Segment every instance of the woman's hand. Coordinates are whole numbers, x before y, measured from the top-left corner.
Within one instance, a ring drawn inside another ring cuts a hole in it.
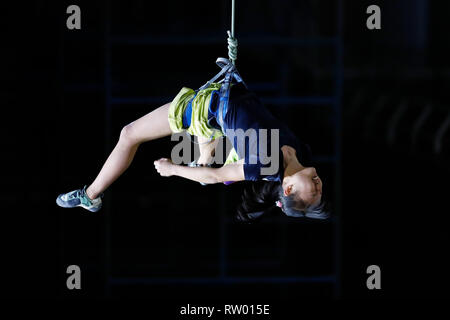
[[[154,164],[155,168],[160,175],[166,177],[171,176],[174,174],[173,170],[176,165],[172,163],[173,162],[169,159],[165,158],[161,158],[161,159],[154,161]]]

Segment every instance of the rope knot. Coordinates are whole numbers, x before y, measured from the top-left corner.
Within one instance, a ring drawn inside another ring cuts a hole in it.
[[[228,46],[228,54],[230,61],[231,59],[234,65],[235,60],[237,60],[237,50],[238,42],[236,38],[232,37],[231,32],[229,31],[227,31],[228,35],[228,40],[227,38]]]

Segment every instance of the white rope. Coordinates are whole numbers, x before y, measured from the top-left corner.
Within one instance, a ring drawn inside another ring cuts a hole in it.
[[[227,30],[228,36],[228,40],[227,38],[228,46],[228,57],[232,62],[234,66],[237,59],[237,49],[238,43],[236,38],[235,37],[235,31],[234,27],[235,23],[235,0],[232,0],[232,7],[231,28],[231,32]]]

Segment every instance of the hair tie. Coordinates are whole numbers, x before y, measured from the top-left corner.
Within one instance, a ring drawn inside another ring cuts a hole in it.
[[[282,202],[278,200],[275,202],[275,203],[277,207],[282,208]]]

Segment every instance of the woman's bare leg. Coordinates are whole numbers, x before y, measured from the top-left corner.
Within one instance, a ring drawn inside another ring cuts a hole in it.
[[[146,141],[154,140],[160,138],[170,135],[172,132],[169,126],[168,117],[168,111],[170,103],[166,104],[125,126],[121,131],[119,140],[94,181],[85,191],[90,199],[96,198],[105,190],[129,167],[140,144]]]
[[[220,138],[212,140],[209,143],[209,138],[205,138],[199,136],[198,139],[200,155],[197,161],[198,164],[203,164],[203,165],[211,163],[213,158],[215,155],[215,149]]]

